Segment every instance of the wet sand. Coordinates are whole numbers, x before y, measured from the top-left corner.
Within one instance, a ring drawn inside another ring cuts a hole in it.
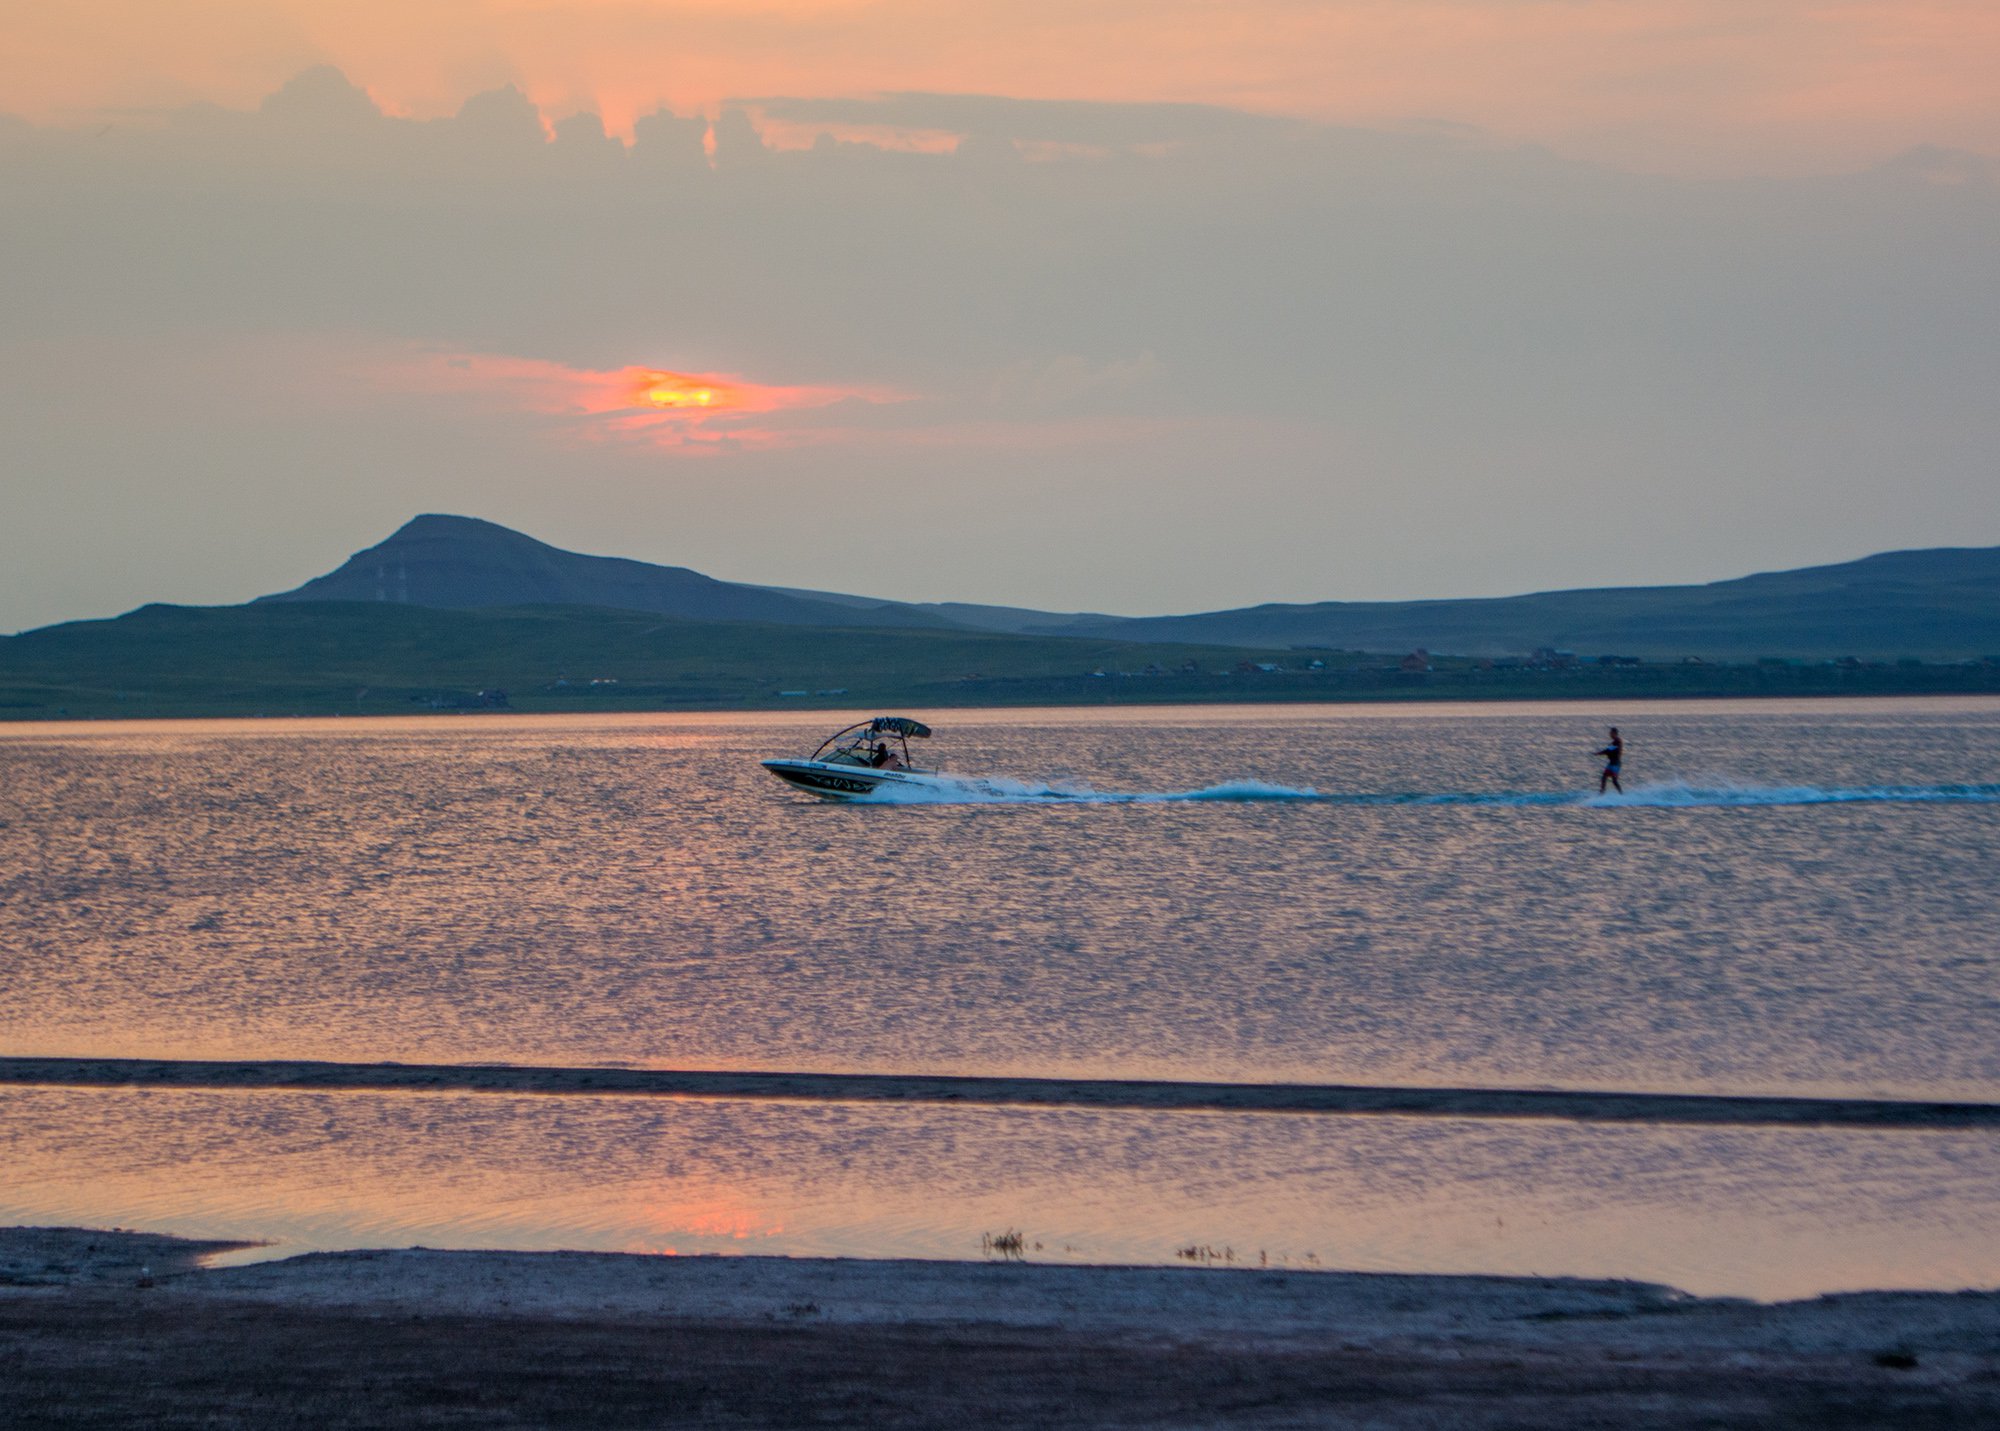
[[[1234,1083],[1183,1081],[641,1069],[468,1064],[340,1063],[297,1060],[229,1061],[0,1056],[0,1084],[342,1091],[379,1090],[730,1098],[769,1100],[1003,1105],[1174,1111],[1518,1118],[1624,1123],[1895,1128],[2000,1127],[2000,1104],[1864,1098],[1680,1094],[1621,1091]]]
[[[210,1270],[199,1259],[224,1247],[129,1233],[14,1228],[0,1232],[0,1402],[10,1426],[143,1424],[377,1426],[509,1425],[1120,1426],[1932,1426],[2000,1425],[2000,1293],[1867,1293],[1771,1306],[1689,1298],[1659,1286],[1619,1282],[1215,1270],[406,1250],[325,1254]]]

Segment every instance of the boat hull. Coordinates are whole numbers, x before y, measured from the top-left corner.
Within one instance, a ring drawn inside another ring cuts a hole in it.
[[[929,783],[931,777],[927,772],[886,770],[853,765],[800,759],[769,759],[760,763],[775,776],[795,788],[825,799],[845,801],[865,798],[886,787],[917,787]]]

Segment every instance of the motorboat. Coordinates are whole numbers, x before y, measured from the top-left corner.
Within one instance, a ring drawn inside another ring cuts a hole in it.
[[[940,772],[915,765],[907,743],[912,739],[928,739],[933,733],[927,725],[904,716],[878,716],[841,730],[826,739],[809,757],[798,759],[767,759],[760,763],[776,777],[794,787],[829,800],[852,800],[870,796],[889,787],[920,787],[935,784]]]

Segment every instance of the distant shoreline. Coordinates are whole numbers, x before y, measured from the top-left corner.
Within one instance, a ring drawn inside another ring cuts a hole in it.
[[[1814,680],[1815,667],[1790,668],[1809,674],[1793,680],[1748,668],[1707,667],[1707,672],[1743,671],[1743,678],[1709,684],[1656,682],[1628,678],[1593,679],[1594,672],[1546,685],[1446,680],[1369,689],[1310,689],[1276,683],[1183,689],[1077,686],[1072,682],[1021,683],[1025,689],[929,688],[712,702],[654,701],[632,694],[562,698],[539,695],[511,696],[504,705],[483,704],[474,691],[353,704],[330,696],[204,701],[197,698],[97,700],[66,705],[0,696],[0,729],[12,724],[205,719],[308,719],[409,716],[723,714],[905,709],[916,710],[1167,708],[1183,706],[1313,706],[1336,707],[1586,703],[1604,706],[1644,702],[1752,701],[2000,697],[2000,667],[1927,668],[1958,675],[1876,682]]]
[[[147,607],[110,621],[73,623],[0,638],[0,719],[381,715],[428,711],[619,712],[1307,703],[1784,698],[1819,696],[2000,695],[2000,655],[1943,664],[1907,657],[1741,658],[1728,662],[1687,657],[1587,656],[1548,647],[1524,656],[1491,658],[1298,646],[1262,648],[912,628],[795,627],[732,621],[688,621],[625,610],[551,607],[465,610],[357,603],[276,603],[232,608]]]

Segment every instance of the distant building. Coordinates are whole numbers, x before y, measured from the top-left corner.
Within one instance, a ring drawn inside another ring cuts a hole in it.
[[[1399,666],[1403,672],[1412,674],[1427,673],[1433,669],[1430,655],[1426,649],[1418,648],[1404,657]]]

